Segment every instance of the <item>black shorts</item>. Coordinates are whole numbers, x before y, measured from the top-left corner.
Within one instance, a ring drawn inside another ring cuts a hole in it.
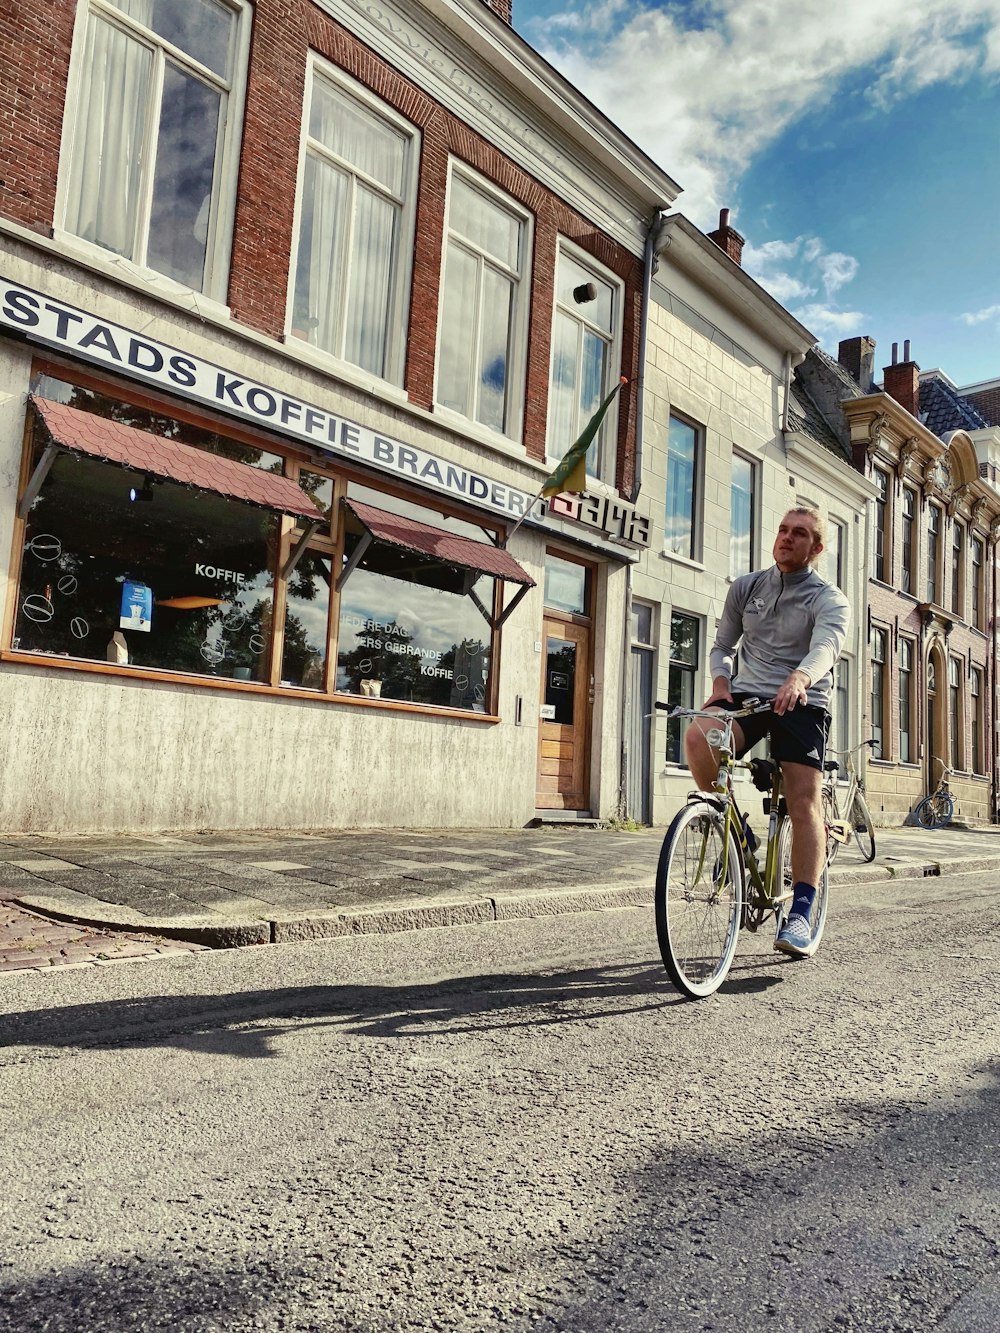
[[[769,710],[739,719],[738,723],[746,741],[737,758],[745,753],[766,736],[770,736],[770,753],[775,760],[800,764],[822,771],[831,721],[830,714],[820,707],[811,705],[799,705],[780,716]],[[745,693],[733,694],[733,704],[722,703],[718,705],[729,710],[740,708],[748,699],[756,697]]]

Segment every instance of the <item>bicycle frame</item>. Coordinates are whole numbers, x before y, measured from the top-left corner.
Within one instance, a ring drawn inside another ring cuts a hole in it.
[[[725,835],[723,839],[721,877],[725,879],[728,869],[730,831],[740,847],[744,866],[752,890],[751,905],[759,914],[754,930],[768,912],[774,910],[788,897],[778,885],[778,832],[783,813],[781,809],[783,788],[780,766],[773,760],[764,761],[773,766],[768,805],[768,830],[763,874],[745,834],[746,818],[736,798],[733,781],[734,772],[738,767],[753,772],[754,766],[762,761],[736,759],[732,747],[733,724],[742,717],[771,709],[771,703],[751,703],[738,710],[730,711],[672,709],[667,715],[671,718],[705,718],[720,722],[720,726],[706,733],[706,740],[720,755],[719,769],[713,791],[717,799],[725,804]]]
[[[841,794],[836,773],[832,770],[824,774],[823,790],[831,797],[838,818],[841,822],[850,814],[856,793],[865,794],[864,782],[853,757],[863,749],[874,745],[874,740],[870,739],[851,749],[845,750],[827,750],[829,756],[845,756],[848,779],[846,794]]]

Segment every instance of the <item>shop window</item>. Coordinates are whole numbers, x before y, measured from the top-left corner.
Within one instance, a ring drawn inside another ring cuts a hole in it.
[[[697,553],[697,519],[699,476],[702,436],[700,429],[677,416],[670,416],[668,437],[665,518],[665,549],[669,552],[694,559]]]
[[[529,216],[486,183],[453,166],[449,188],[439,340],[436,402],[494,431],[515,437],[520,431],[528,306],[526,278],[530,267]]]
[[[674,611],[671,615],[671,629],[667,700],[671,707],[693,708],[699,660],[700,622],[696,617]],[[676,764],[683,764],[683,735],[688,723],[674,720],[667,722],[666,762]]]
[[[620,317],[621,286],[590,259],[563,246],[557,260],[547,436],[547,457],[554,462],[560,461],[588,423],[619,378],[615,370]],[[611,483],[615,481],[617,410],[612,407],[587,453],[587,475]]]
[[[301,471],[288,459],[289,475],[262,476],[284,460],[204,430],[203,449],[176,439],[182,424],[41,375],[29,411],[33,437],[27,483],[18,506],[25,528],[11,649],[25,654],[248,682],[485,712],[493,699],[491,673],[494,638],[534,582],[483,526],[319,472]],[[274,624],[275,595],[284,614]],[[159,436],[147,428],[157,422],[165,427]],[[252,456],[262,469],[245,465]]]
[[[345,537],[341,578],[336,690],[362,696],[485,712],[491,699],[492,629],[487,616],[497,602],[497,580],[490,575],[429,557],[415,544],[371,542],[357,567],[351,567],[366,530],[350,508],[345,510]],[[484,538],[483,529],[352,483],[348,488],[348,503],[372,504],[385,511],[465,539],[465,551],[480,552],[484,568],[500,555]]]
[[[730,502],[731,514],[730,577],[735,578],[750,572],[754,565],[754,538],[756,469],[752,461],[735,451],[732,460],[732,472]]]
[[[241,117],[239,108],[250,16],[243,4],[211,0],[92,0],[74,62],[76,95],[70,125],[64,196],[64,226],[75,237],[224,301]]]
[[[275,512],[92,459],[58,454],[27,517],[13,647],[22,651],[132,665],[152,669],[264,682],[269,678],[273,581],[279,518]]]
[[[322,691],[327,688],[326,676],[333,563],[331,555],[317,551],[307,551],[288,579],[282,651],[281,685]]]
[[[401,383],[416,163],[413,128],[363,90],[335,75],[331,68],[317,62],[312,69],[304,157],[291,328],[292,334],[342,360],[382,378]]]

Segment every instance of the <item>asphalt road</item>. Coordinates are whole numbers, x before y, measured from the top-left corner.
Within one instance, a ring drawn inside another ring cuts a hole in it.
[[[821,952],[804,964],[772,954],[769,938],[746,936],[726,990],[703,1004],[679,1001],[663,977],[648,912],[637,909],[169,958],[95,970],[7,975],[0,986],[0,1100],[7,1181],[0,1200],[0,1330],[95,1333],[171,1329],[174,1333],[521,1329],[694,1331],[995,1330],[1000,1302],[1000,1187],[997,1182],[999,882],[993,873],[839,890]]]

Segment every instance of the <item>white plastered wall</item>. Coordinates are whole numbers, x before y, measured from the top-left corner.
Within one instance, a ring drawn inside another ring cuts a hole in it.
[[[4,763],[0,768],[0,832],[99,831],[212,828],[521,827],[534,816],[537,755],[544,535],[522,527],[510,551],[537,582],[501,631],[499,724],[293,698],[274,697],[9,662],[0,663],[0,733],[4,738]],[[453,434],[435,430],[359,391],[345,390],[317,373],[151,302],[119,301],[109,289],[83,288],[68,275],[28,262],[16,267],[7,262],[7,273],[24,284],[253,378],[343,412],[352,419],[484,470],[497,479],[525,488],[524,472],[482,448],[469,449]],[[602,571],[595,641],[592,800],[599,813],[613,814],[617,796],[618,715],[620,708],[620,651],[625,575],[620,565]],[[18,340],[0,337],[0,555],[4,609],[13,593],[11,546],[32,350]],[[521,696],[521,725],[514,723]]]
[[[633,595],[659,605],[656,698],[667,699],[671,611],[676,610],[698,617],[701,637],[695,695],[699,705],[710,691],[708,653],[729,586],[731,515],[731,469],[734,449],[757,464],[754,566],[767,565],[778,520],[794,500],[779,427],[783,398],[783,353],[680,272],[665,267],[654,283],[649,322],[644,405],[645,423],[641,509],[650,516],[653,540],[635,573]],[[663,542],[667,439],[670,415],[677,412],[704,430],[704,454],[698,559],[690,560],[665,552]],[[655,825],[667,824],[692,787],[689,771],[666,762],[667,725],[660,715],[654,717],[651,747],[652,817]]]

